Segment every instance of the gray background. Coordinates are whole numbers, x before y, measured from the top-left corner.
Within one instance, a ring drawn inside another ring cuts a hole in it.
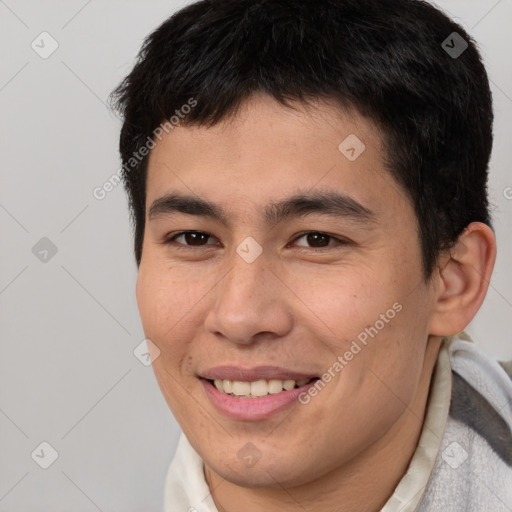
[[[76,0],[56,1],[0,0],[0,149],[1,159],[0,218],[2,261],[0,268],[1,351],[0,356],[0,512],[63,511],[161,511],[164,474],[175,450],[179,429],[161,396],[150,366],[144,366],[132,353],[144,338],[134,296],[136,277],[126,199],[121,185],[116,187],[102,200],[94,199],[93,189],[104,184],[119,167],[117,147],[120,122],[104,105],[109,92],[130,69],[144,37],[185,2],[165,1]],[[468,330],[477,343],[499,359],[512,358],[509,329],[512,312],[512,222],[512,189],[510,127],[512,123],[512,38],[509,25],[512,15],[512,0],[488,1],[449,0],[436,3],[463,25],[479,42],[491,78],[496,117],[490,189],[500,253],[486,301]],[[60,46],[45,60],[30,45],[35,40],[39,52],[49,52],[53,41],[38,34],[46,30]],[[58,453],[58,458],[46,471],[37,465],[50,461],[52,451],[39,444],[46,440]],[[42,237],[47,237],[58,250],[53,254]]]

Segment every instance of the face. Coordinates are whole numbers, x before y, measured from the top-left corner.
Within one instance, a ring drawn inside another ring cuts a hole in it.
[[[232,483],[249,487],[304,484],[340,467],[397,428],[417,392],[425,356],[433,292],[423,280],[416,218],[410,201],[383,166],[383,144],[378,129],[357,114],[344,113],[323,102],[307,108],[287,109],[267,96],[253,96],[236,115],[211,128],[179,126],[164,137],[151,152],[148,165],[145,234],[137,284],[137,299],[145,334],[161,351],[152,364],[162,393],[185,434],[210,469]],[[253,397],[235,396],[216,389],[214,379],[221,389]]]

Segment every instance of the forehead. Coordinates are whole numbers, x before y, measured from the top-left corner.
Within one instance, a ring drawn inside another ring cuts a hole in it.
[[[297,104],[291,109],[264,95],[258,95],[244,103],[236,114],[210,127],[182,124],[164,136],[150,152],[147,180],[147,208],[148,214],[152,203],[167,194],[178,192],[182,195],[193,195],[224,205],[224,212],[257,205],[261,208],[261,214],[269,222],[272,217],[272,206],[279,197],[324,191],[336,192],[372,210],[378,211],[386,201],[394,203],[405,195],[384,167],[382,135],[373,124],[353,111],[344,111],[331,104],[319,101],[307,106]]]

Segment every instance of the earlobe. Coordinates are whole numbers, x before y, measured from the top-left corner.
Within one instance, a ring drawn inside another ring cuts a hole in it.
[[[465,329],[474,317],[482,304],[487,292],[496,257],[496,242],[494,233],[490,227],[480,222],[473,222],[463,232],[454,246],[442,257],[435,277],[437,283],[435,300],[429,326],[430,335],[445,336],[456,334]]]

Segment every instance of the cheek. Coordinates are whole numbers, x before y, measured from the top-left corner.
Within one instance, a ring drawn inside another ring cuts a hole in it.
[[[383,378],[388,385],[404,391],[406,396],[417,378],[422,362],[422,355],[428,335],[428,322],[429,314],[428,291],[421,283],[421,275],[416,268],[395,267],[390,257],[387,265],[383,264],[379,271],[355,272],[331,281],[329,299],[324,301],[324,308],[322,314],[331,330],[339,334],[336,348],[341,355],[347,354],[351,361],[345,372],[350,374],[352,383],[358,384],[367,372]],[[356,356],[347,351],[357,352]]]
[[[173,349],[173,345],[170,341],[177,338],[186,339],[181,333],[187,324],[187,319],[192,313],[194,305],[197,301],[197,287],[186,281],[179,281],[173,278],[174,273],[168,270],[159,271],[154,265],[149,272],[146,266],[141,265],[136,283],[136,297],[140,316],[146,337],[154,341],[163,352]]]
[[[165,328],[169,329],[183,317],[190,313],[193,307],[204,293],[199,282],[195,282],[178,269],[174,269],[165,264],[161,264],[153,262],[144,262],[140,265],[136,286],[136,296],[139,310],[143,324],[153,330]]]
[[[196,297],[190,292],[196,288],[172,278],[172,273],[168,270],[159,269],[156,265],[140,265],[136,286],[136,297],[140,316],[146,338],[150,339],[160,349],[160,354],[154,361],[152,365],[158,384],[169,406],[180,422],[186,422],[186,415],[182,417],[183,403],[187,402],[186,386],[183,379],[190,378],[190,358],[188,354],[189,340],[193,339],[193,328],[191,322],[193,307],[197,302]]]
[[[424,361],[424,357],[428,335],[428,320],[429,316],[428,297],[425,288],[419,285],[412,293],[409,287],[404,284],[400,287],[395,287],[393,295],[388,293],[386,301],[381,302],[381,310],[374,311],[374,316],[384,314],[381,321],[369,320],[372,324],[374,337],[370,335],[365,337],[368,343],[364,351],[363,359],[365,368],[375,377],[375,384],[382,394],[381,403],[394,404],[395,410],[400,410],[403,404],[411,404],[416,392]],[[380,407],[377,402],[374,407]],[[370,329],[364,333],[371,333]]]
[[[400,287],[395,283],[383,280],[381,275],[364,268],[349,268],[336,271],[324,276],[324,281],[313,280],[306,281],[302,286],[301,296],[307,297],[307,305],[326,325],[331,326],[333,331],[339,333],[342,340],[355,339],[361,334],[360,338],[364,341],[365,329],[375,328],[375,323],[379,332],[389,332],[398,314],[393,306],[401,294]],[[383,314],[385,322],[380,318]]]

